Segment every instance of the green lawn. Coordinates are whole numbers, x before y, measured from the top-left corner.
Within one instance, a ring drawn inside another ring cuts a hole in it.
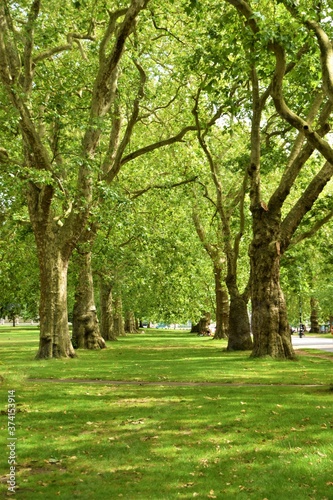
[[[17,462],[15,499],[59,498],[149,500],[204,498],[269,500],[302,499],[324,500],[333,498],[332,381],[332,356],[326,353],[324,358],[314,355],[301,356],[294,362],[249,359],[249,353],[225,353],[225,343],[183,332],[145,330],[143,334],[128,336],[108,345],[108,349],[96,352],[80,351],[77,359],[65,360],[34,361],[38,343],[38,331],[30,328],[2,328],[0,332],[1,365],[0,372],[4,380],[1,386],[1,442],[3,446],[0,490],[6,497],[9,468],[7,443],[8,431],[7,399],[9,390],[16,390],[16,446]],[[109,381],[129,381],[133,384],[116,384]],[[48,381],[28,381],[36,378]],[[76,384],[65,379],[77,379]],[[146,386],[144,382],[156,382]]]

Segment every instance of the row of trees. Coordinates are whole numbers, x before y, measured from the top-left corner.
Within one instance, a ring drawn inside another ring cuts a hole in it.
[[[299,2],[297,7],[288,0],[276,2],[257,1],[254,10],[246,0],[193,1],[162,6],[151,0],[133,0],[127,5],[120,1],[111,12],[103,0],[55,3],[36,0],[18,2],[4,1],[0,7],[0,40],[1,118],[5,124],[1,147],[1,182],[4,187],[2,232],[11,231],[7,212],[31,227],[36,245],[40,280],[40,337],[39,358],[75,356],[68,329],[67,296],[68,269],[74,251],[76,272],[72,336],[79,347],[102,348],[115,327],[107,318],[112,292],[118,299],[114,319],[121,315],[120,294],[125,291],[129,310],[152,310],[193,313],[189,306],[207,308],[207,283],[213,283],[218,337],[228,336],[228,349],[253,349],[253,356],[293,357],[286,303],[282,290],[280,273],[281,263],[292,278],[299,247],[328,223],[332,215],[331,186],[333,152],[329,140],[333,93],[332,42],[332,10],[327,2]],[[98,277],[101,292],[102,334],[96,320],[92,267]],[[247,312],[251,302],[253,346]],[[22,191],[28,210],[26,214],[20,198]]]

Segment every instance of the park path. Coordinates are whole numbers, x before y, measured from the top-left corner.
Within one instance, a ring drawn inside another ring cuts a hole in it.
[[[109,385],[120,386],[124,385],[141,386],[164,386],[171,387],[169,386],[182,387],[228,387],[271,387],[275,386],[284,387],[321,387],[326,384],[294,384],[272,383],[268,384],[262,383],[240,383],[206,382],[203,381],[199,382],[171,381],[151,381],[129,380],[124,380],[94,379],[87,379],[65,378],[60,379],[48,378],[28,378],[26,382],[37,383],[65,383],[70,384]]]
[[[328,352],[333,352],[333,339],[328,338],[312,337],[307,335],[301,338],[295,335],[292,335],[292,342],[294,349],[316,349]]]

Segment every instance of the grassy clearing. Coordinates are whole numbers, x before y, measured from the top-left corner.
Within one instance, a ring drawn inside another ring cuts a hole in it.
[[[5,380],[1,387],[0,436],[5,449],[7,436],[7,391],[15,388],[17,407],[17,491],[13,498],[78,498],[87,499],[123,498],[127,500],[210,498],[226,499],[281,500],[289,498],[322,500],[333,498],[332,393],[329,389],[333,361],[310,355],[293,362],[249,359],[249,353],[223,353],[225,343],[180,332],[147,331],[143,334],[130,336],[108,345],[108,349],[96,352],[79,352],[79,358],[72,360],[34,361],[38,343],[38,331],[31,329],[1,329],[0,333],[0,348],[3,353],[0,371]],[[64,378],[143,381],[155,381],[161,384],[152,386],[56,382]],[[2,466],[0,491],[6,494],[8,467],[6,453],[1,453]],[[200,386],[166,386],[167,381],[202,382]],[[30,382],[29,378],[51,378],[54,382]],[[227,385],[214,387],[203,385],[207,382],[222,382]]]

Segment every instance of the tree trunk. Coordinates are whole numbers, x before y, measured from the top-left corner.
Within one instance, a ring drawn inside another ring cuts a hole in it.
[[[40,341],[39,348],[36,358],[38,359],[68,357],[75,357],[75,352],[71,343],[68,325],[67,300],[67,280],[68,258],[65,258],[52,240],[49,240],[44,246],[44,248],[39,248],[40,280],[41,285],[40,296]]]
[[[121,336],[125,336],[125,332],[123,316],[122,307],[122,302],[121,297],[117,297],[114,302],[113,307],[113,323],[114,333],[116,337]]]
[[[320,329],[318,319],[318,301],[315,297],[311,297],[310,300],[311,314],[310,318],[311,324],[310,332],[313,333],[319,333]]]
[[[100,280],[100,297],[101,319],[100,328],[102,337],[108,341],[116,341],[117,339],[114,331],[113,318],[113,305],[112,288],[112,284],[105,280],[101,275]]]
[[[208,335],[210,332],[209,325],[210,327],[211,318],[211,314],[208,312],[203,312],[203,316],[202,317],[196,325],[193,325],[190,333],[197,333],[200,335]]]
[[[220,267],[214,266],[215,287],[216,309],[216,330],[214,335],[214,339],[218,339],[227,338],[229,316],[228,312],[229,306],[228,294],[223,284],[222,271]]]
[[[293,359],[295,355],[292,345],[285,301],[280,285],[280,252],[279,215],[274,215],[274,211],[269,211],[264,208],[260,208],[253,212],[253,231],[254,235],[250,250],[251,270],[252,316],[252,329],[254,341],[253,357],[269,356],[276,358]]]
[[[138,333],[138,329],[136,327],[136,321],[135,316],[133,311],[127,311],[125,317],[125,332],[128,333],[135,334],[133,333]]]
[[[230,300],[229,320],[228,339],[227,351],[244,350],[251,350],[253,346],[251,335],[250,323],[249,318],[246,298],[241,294],[239,292],[236,286],[229,288]]]
[[[94,290],[91,263],[91,251],[83,254],[78,254],[77,258],[77,262],[79,266],[78,282],[76,287],[75,296],[75,301],[73,311],[73,344],[75,348],[92,349],[98,349],[106,347],[105,341],[100,334],[99,324],[96,311],[94,296]]]

